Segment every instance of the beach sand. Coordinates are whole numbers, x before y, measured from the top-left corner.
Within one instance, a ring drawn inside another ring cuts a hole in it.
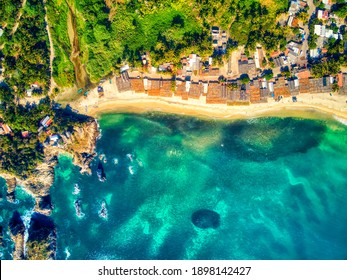
[[[94,117],[104,113],[117,112],[123,113],[126,112],[133,113],[156,112],[171,113],[205,118],[226,119],[239,119],[252,118],[260,116],[287,116],[309,118],[322,118],[321,114],[316,113],[324,113],[329,117],[336,117],[347,120],[347,96],[342,95],[325,93],[315,94],[300,94],[296,97],[298,101],[294,103],[291,98],[284,98],[278,102],[270,98],[268,103],[253,104],[246,106],[228,106],[225,104],[206,104],[206,97],[202,97],[198,100],[191,99],[186,102],[179,97],[157,97],[149,96],[144,93],[135,93],[131,91],[120,93],[118,92],[114,78],[113,78],[110,83],[108,79],[103,85],[104,91],[104,97],[99,98],[96,89],[92,90],[87,97],[83,97],[70,105],[75,108],[80,112]]]

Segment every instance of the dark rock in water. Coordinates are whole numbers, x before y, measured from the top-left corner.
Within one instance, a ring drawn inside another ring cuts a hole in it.
[[[56,229],[52,218],[49,217],[40,213],[34,212],[31,217],[30,226],[28,231],[29,235],[26,245],[26,258],[30,260],[41,259],[41,260],[50,259],[56,259]]]
[[[33,214],[31,218],[29,230],[29,235],[28,239],[29,241],[38,240],[46,240],[50,235],[55,234],[55,226],[53,220],[49,217],[45,215],[43,215],[39,213],[33,213]]]
[[[99,181],[104,182],[106,179],[106,174],[105,174],[103,166],[100,160],[99,161],[97,170],[97,174]]]
[[[6,194],[6,198],[8,202],[13,203],[14,203],[16,199],[15,196],[15,192],[13,191],[14,192],[9,192]]]
[[[3,228],[0,224],[0,247],[3,247]]]
[[[13,215],[10,221],[9,222],[9,227],[12,235],[16,236],[16,235],[20,234],[24,234],[25,228],[25,226],[21,217],[18,211],[14,211]]]
[[[14,203],[16,199],[15,194],[15,190],[17,183],[15,178],[11,178],[6,180],[7,187],[7,191],[6,198],[8,202],[13,203]]]
[[[203,229],[210,228],[218,228],[220,225],[220,215],[216,212],[210,210],[204,209],[202,209],[197,211],[192,214],[192,222],[195,226]]]
[[[47,196],[42,196],[40,199],[39,204],[39,208],[43,210],[51,210],[53,209],[53,205],[52,204],[50,195],[45,195]]]

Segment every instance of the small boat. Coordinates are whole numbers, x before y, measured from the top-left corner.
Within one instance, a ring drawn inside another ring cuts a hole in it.
[[[119,162],[118,158],[114,158],[113,161],[114,165],[117,165]]]
[[[80,189],[78,184],[76,182],[74,185],[74,190],[72,194],[76,195],[80,193]]]
[[[104,169],[102,165],[102,163],[103,162],[99,161],[97,170],[97,174],[99,181],[104,182],[106,179],[106,175],[104,171]]]
[[[75,208],[76,212],[76,216],[78,217],[82,217],[85,215],[82,212],[81,208],[82,204],[82,203],[81,199],[76,199],[74,203]]]
[[[108,212],[106,206],[106,202],[103,200],[101,204],[101,208],[99,212],[98,211],[99,217],[106,219],[107,219],[108,215]]]

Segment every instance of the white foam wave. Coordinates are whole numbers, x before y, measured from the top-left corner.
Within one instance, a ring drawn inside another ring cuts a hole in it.
[[[343,124],[346,126],[347,126],[347,120],[346,119],[335,116],[334,115],[334,119]]]
[[[71,254],[69,250],[69,247],[66,247],[64,251],[64,252],[66,255],[65,260],[70,259],[68,258],[72,255]]]
[[[33,209],[29,210],[26,210],[22,216],[21,217],[22,220],[25,227],[24,238],[24,257],[26,254],[26,244],[28,239],[29,233],[28,235],[28,231],[30,224],[31,216],[33,212]]]

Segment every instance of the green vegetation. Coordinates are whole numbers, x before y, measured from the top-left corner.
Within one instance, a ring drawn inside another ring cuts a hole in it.
[[[335,81],[332,86],[332,91],[334,92],[338,92],[340,88],[339,87],[337,83]]]
[[[240,76],[240,80],[242,84],[246,84],[250,82],[250,78],[247,74],[243,74]]]
[[[56,1],[46,1],[45,5],[49,16],[49,23],[51,36],[53,37],[53,41],[54,51],[55,57],[53,61],[53,76],[55,81],[59,86],[64,87],[69,87],[74,84],[75,78],[74,69],[69,57],[71,52],[71,46],[68,33],[68,19],[67,17],[69,9],[65,1],[60,1],[60,5],[55,5],[54,2]]]
[[[32,260],[47,260],[51,257],[52,253],[52,250],[49,243],[45,241],[39,241],[33,240],[35,241],[28,241],[26,244],[26,248],[27,250],[26,255],[27,259]]]
[[[346,3],[343,1],[339,1],[337,2],[341,2],[334,6],[334,10],[333,11],[337,16],[343,18],[344,20],[347,16],[347,3]]]
[[[22,15],[20,19],[18,27],[13,35],[7,36],[3,50],[2,50],[4,58],[3,64],[6,70],[7,84],[16,90],[17,96],[24,96],[26,88],[30,88],[31,84],[38,82],[43,89],[43,92],[47,92],[49,84],[49,62],[48,39],[45,27],[44,14],[44,9],[42,1],[36,0],[27,0],[25,7],[22,10]],[[17,7],[19,3],[15,1]],[[38,90],[37,94],[42,94]],[[6,27],[7,32],[8,35],[8,28]]]
[[[267,81],[271,80],[272,79],[274,75],[273,76],[273,71],[270,69],[265,70],[263,71],[264,77]]]
[[[172,1],[166,0],[132,1],[100,0],[63,1],[53,0],[47,3],[48,19],[51,27],[55,51],[54,70],[53,74],[57,83],[62,86],[71,85],[74,80],[74,70],[69,58],[75,47],[79,48],[79,55],[81,62],[85,67],[90,80],[94,82],[118,69],[126,61],[135,66],[141,67],[140,57],[145,51],[150,53],[152,65],[157,66],[161,63],[166,62],[178,63],[181,56],[194,52],[204,57],[213,53],[210,35],[211,26],[219,26],[223,29],[229,31],[233,44],[229,46],[245,45],[250,49],[254,49],[256,43],[261,43],[269,51],[286,45],[285,30],[276,25],[276,17],[287,9],[288,0],[272,1],[264,1],[266,6],[257,0],[226,0],[222,1],[202,0],[190,1],[176,0]],[[78,36],[78,46],[71,44],[68,31],[72,34],[74,29]],[[76,19],[74,24],[70,19]]]
[[[0,15],[1,13],[0,22],[0,27],[4,27],[4,33],[0,39],[0,45],[7,42],[7,41],[11,39],[11,33],[13,26],[14,28],[15,21],[20,10],[22,2],[21,0],[1,0]]]
[[[8,172],[21,178],[25,178],[30,175],[37,165],[43,161],[44,157],[42,144],[47,137],[47,133],[38,134],[39,123],[45,116],[49,115],[53,119],[53,123],[50,127],[51,132],[56,133],[61,133],[65,131],[72,131],[73,126],[79,125],[84,118],[76,116],[65,110],[53,110],[51,102],[48,97],[44,99],[37,105],[27,106],[17,105],[13,94],[9,88],[4,87],[0,87],[0,100],[3,106],[0,110],[0,114],[2,117],[1,121],[9,125],[13,133],[10,135],[0,135],[0,168]],[[21,132],[30,131],[30,138],[23,138]]]
[[[340,70],[340,64],[338,61],[332,60],[326,60],[328,61],[323,61],[319,63],[312,65],[312,67],[311,71],[313,76],[317,78],[318,78],[329,75],[336,75]]]

